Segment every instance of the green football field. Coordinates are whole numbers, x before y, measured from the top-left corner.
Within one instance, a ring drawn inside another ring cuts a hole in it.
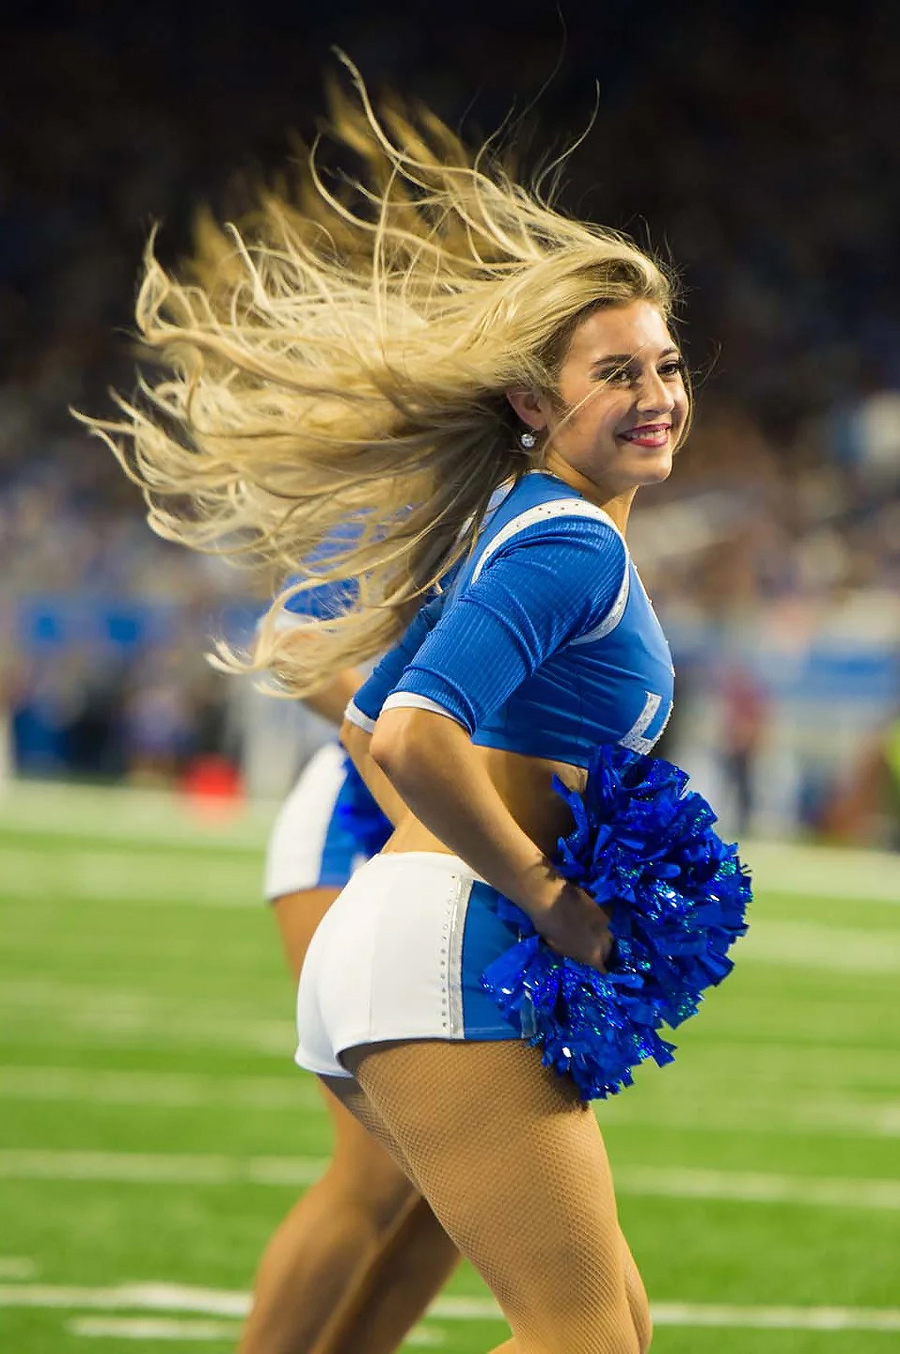
[[[257,899],[267,814],[208,820],[162,795],[19,785],[0,795],[0,888],[3,979],[0,1174],[0,1348],[6,1354],[86,1354],[233,1348],[256,1260],[274,1224],[323,1166],[330,1134],[311,1079],[293,1066],[292,992],[270,918]],[[645,1278],[656,1320],[655,1354],[877,1354],[900,1348],[900,1020],[900,858],[831,850],[747,844],[744,853],[758,880],[750,935],[737,947],[737,970],[675,1038],[681,1047],[673,1067],[642,1069],[633,1088],[598,1109],[613,1163],[623,1226]],[[506,1328],[480,1279],[464,1267],[406,1346],[472,1354],[501,1342]]]

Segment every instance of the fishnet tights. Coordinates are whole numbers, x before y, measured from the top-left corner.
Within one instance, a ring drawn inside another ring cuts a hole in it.
[[[512,1329],[514,1354],[641,1354],[649,1347],[650,1323],[644,1291],[619,1227],[608,1160],[596,1120],[565,1079],[542,1067],[536,1051],[516,1041],[484,1042],[410,1041],[351,1049],[343,1058],[357,1083],[328,1078],[329,1086],[384,1144],[429,1202],[450,1237],[477,1268],[497,1298]]]

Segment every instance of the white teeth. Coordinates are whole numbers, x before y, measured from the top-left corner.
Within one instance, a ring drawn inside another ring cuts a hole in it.
[[[628,432],[622,435],[627,440],[665,440],[669,432],[668,428],[657,428]]]

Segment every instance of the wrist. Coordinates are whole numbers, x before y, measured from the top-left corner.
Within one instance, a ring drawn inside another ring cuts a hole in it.
[[[551,861],[542,855],[522,873],[519,896],[513,899],[536,923],[542,917],[548,916],[557,905],[561,897],[574,887],[564,877],[560,875]]]

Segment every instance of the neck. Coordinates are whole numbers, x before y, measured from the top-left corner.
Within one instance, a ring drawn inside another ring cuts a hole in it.
[[[603,486],[596,484],[562,460],[556,458],[551,450],[543,469],[571,487],[588,501],[603,509],[621,532],[625,534],[631,509],[637,490],[637,486],[630,488],[619,494],[610,496]]]

